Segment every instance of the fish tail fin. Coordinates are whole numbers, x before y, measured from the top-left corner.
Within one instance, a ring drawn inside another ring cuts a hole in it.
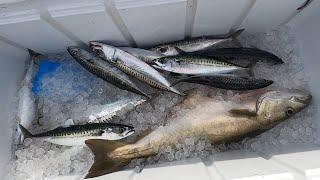
[[[157,108],[155,108],[155,104],[154,100],[157,96],[156,97],[157,93],[152,93],[154,94],[148,95],[148,100],[147,101],[154,110]]]
[[[245,29],[243,28],[244,29],[240,29],[231,33],[230,36],[232,39],[235,39],[240,36]]]
[[[171,86],[175,86],[177,84],[181,82],[184,82],[190,79],[197,77],[201,77],[203,75],[194,75],[190,76],[185,76],[180,78],[176,80],[171,83]]]
[[[244,29],[240,29],[230,34],[230,37],[234,43],[237,47],[242,47],[242,46],[241,42],[237,39],[242,33],[245,29],[243,28]]]
[[[38,61],[42,58],[45,56],[40,53],[34,51],[30,49],[28,49],[28,51],[31,61],[37,62]]]
[[[171,85],[172,86],[174,86],[181,82],[182,82],[186,79],[188,78],[180,78],[182,79],[178,79],[172,82]]]
[[[34,136],[24,127],[20,124],[19,123],[19,127],[23,135],[23,139],[26,139],[32,137]]]
[[[116,149],[122,146],[125,146],[126,144],[121,142],[96,139],[90,139],[85,141],[85,144],[90,148],[94,155],[94,162],[85,178],[91,178],[115,172],[119,170],[124,166],[128,164],[131,160],[132,159],[114,159],[109,157],[109,154],[115,150]]]
[[[169,90],[172,92],[182,96],[185,96],[185,94],[172,87],[169,87]]]

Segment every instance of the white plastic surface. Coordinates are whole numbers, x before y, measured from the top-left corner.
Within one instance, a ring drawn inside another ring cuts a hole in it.
[[[1,53],[0,60],[0,83],[1,81],[0,88],[1,99],[0,108],[0,115],[1,119],[0,120],[1,124],[0,129],[0,140],[1,144],[0,149],[0,169],[4,169],[6,167],[8,159],[11,158],[11,151],[10,147],[12,138],[11,136],[12,126],[11,128],[12,122],[11,124],[12,119],[9,119],[9,115],[15,111],[13,104],[15,100],[16,92],[23,77],[25,61],[27,56],[27,51],[21,50],[0,41],[0,55]],[[2,172],[4,172],[0,171],[0,176]]]
[[[73,45],[74,44],[71,40],[67,39],[64,35],[60,33],[55,29],[40,18],[40,14],[35,11],[29,11],[24,14],[18,15],[12,15],[10,21],[0,20],[0,32],[1,36],[6,38],[23,46],[43,53],[48,53],[51,51],[63,51],[65,46]]]
[[[65,27],[71,32],[72,32],[78,37],[85,43],[94,40],[102,40],[106,42],[111,43],[115,45],[124,46],[128,44],[112,20],[112,19],[107,13],[104,4],[97,4],[97,5],[77,7],[75,9],[74,7],[68,8],[51,10],[50,13],[54,19]],[[81,21],[78,20],[81,19]]]
[[[184,38],[185,17],[185,13],[180,12],[186,12],[186,2],[175,2],[173,3],[156,5],[156,6],[153,5],[141,7],[121,8],[119,10],[120,14],[132,35],[138,46],[149,46],[170,41],[175,40],[180,40]]]
[[[283,0],[279,1],[273,0],[241,0],[235,1],[211,0],[198,0],[195,4],[196,12],[187,10],[187,0],[177,0],[173,1],[165,0],[114,0],[115,7],[110,7],[110,0],[72,0],[68,1],[58,0],[34,0],[30,1],[14,0],[0,1],[5,8],[0,17],[0,59],[1,63],[0,70],[0,93],[1,97],[0,110],[0,140],[1,144],[0,151],[0,168],[2,169],[10,157],[10,151],[11,129],[8,117],[12,109],[12,103],[24,70],[24,63],[28,56],[26,47],[44,53],[54,53],[64,50],[67,45],[82,45],[91,40],[103,40],[119,45],[131,44],[135,42],[139,46],[147,46],[173,40],[183,39],[187,32],[192,32],[193,36],[224,34],[236,27],[244,27],[246,32],[265,31],[289,20],[292,15],[296,13],[296,8],[302,4],[305,0]],[[217,180],[234,179],[248,180],[259,179],[314,179],[320,179],[319,147],[313,149],[282,153],[276,152],[268,157],[261,157],[259,153],[238,151],[215,155],[209,164],[201,162],[199,159],[166,164],[161,167],[147,167],[139,175],[132,171],[124,171],[105,176],[97,179],[157,179],[213,179]],[[290,25],[296,28],[296,35],[300,43],[300,53],[310,75],[310,87],[316,103],[320,102],[320,85],[319,81],[320,53],[319,49],[320,43],[320,10],[320,4],[318,0],[313,3],[290,21]],[[61,179],[80,179],[79,175],[58,178]],[[195,13],[189,14],[187,19],[187,13]]]
[[[242,25],[242,27],[246,29],[250,29],[252,31],[262,31],[269,28],[277,26],[286,21],[304,1],[305,0],[280,0],[282,1],[276,0],[256,0],[256,1],[250,12],[247,17],[244,21]]]
[[[238,0],[231,3],[229,1],[221,0],[202,0],[198,1],[193,32],[193,36],[198,37],[196,36],[208,35],[223,34],[227,32],[231,29],[233,25],[244,10],[246,6],[248,1],[244,0]]]

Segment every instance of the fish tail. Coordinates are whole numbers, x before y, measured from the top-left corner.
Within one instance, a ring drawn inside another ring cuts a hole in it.
[[[230,37],[233,39],[235,39],[240,36],[245,29],[243,28],[244,29],[240,29],[230,34]]]
[[[253,68],[250,66],[246,68],[246,70],[248,74],[250,77],[254,77],[254,75]]]
[[[128,164],[131,160],[132,159],[114,159],[110,157],[108,155],[116,149],[122,146],[125,146],[126,144],[121,142],[104,140],[96,139],[85,140],[85,144],[90,148],[94,155],[94,162],[85,178],[91,178],[115,172],[119,170],[124,166]]]
[[[194,75],[190,76],[187,76],[181,77],[177,79],[171,83],[171,86],[175,86],[177,84],[181,82],[185,82],[189,80],[197,77],[201,77],[203,75]]]
[[[182,96],[185,96],[185,94],[172,87],[169,87],[169,90],[172,92]]]
[[[19,123],[19,127],[23,135],[23,139],[26,139],[32,137],[34,136],[24,127],[20,124]]]
[[[155,108],[155,104],[154,100],[157,96],[156,95],[158,94],[154,93],[148,96],[148,100],[147,101],[154,110],[157,108]]]
[[[41,59],[41,57],[43,57],[45,56],[41,54],[30,49],[28,49],[29,56],[31,57],[31,60],[36,62],[37,61]]]

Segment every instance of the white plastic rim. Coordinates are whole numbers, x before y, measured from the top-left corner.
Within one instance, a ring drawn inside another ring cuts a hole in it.
[[[295,10],[305,2],[304,0],[278,0],[240,0],[236,1],[214,0],[135,0],[68,0],[36,0],[32,1],[22,0],[5,0],[0,2],[1,6],[6,7],[1,10],[0,25],[0,57],[1,61],[0,72],[0,93],[1,97],[0,108],[0,119],[1,123],[0,130],[0,173],[4,168],[11,157],[11,144],[12,116],[16,93],[25,70],[25,61],[28,57],[27,48],[43,53],[55,53],[63,51],[69,45],[85,46],[90,40],[103,40],[118,45],[135,45],[144,47],[159,43],[181,39],[190,36],[225,34],[234,29],[245,28],[247,33],[263,31],[276,27],[281,24],[286,24],[293,28],[299,43],[299,51],[306,68],[310,75],[310,87],[314,99],[314,103],[319,104],[320,100],[320,85],[319,81],[320,53],[319,49],[320,43],[320,1],[314,1],[300,12]],[[303,178],[320,178],[319,172],[320,164],[310,166],[292,167],[285,163],[284,171],[275,171],[275,176],[262,176],[266,179],[289,179],[298,177],[303,173]],[[303,157],[312,159],[307,152],[287,157],[278,157],[280,162],[296,162],[289,159]],[[199,168],[196,161],[190,163],[186,168],[191,170]],[[298,172],[293,176],[286,174],[290,168]],[[256,159],[251,163],[266,163],[259,160],[260,155],[256,155]],[[214,168],[208,172],[210,176],[203,176],[204,180],[209,177],[215,178],[210,172],[215,172]],[[220,179],[237,179],[236,176],[227,177],[221,176]],[[312,154],[319,157],[320,152]],[[251,179],[263,179],[258,176]],[[145,177],[149,177],[147,169]],[[314,152],[316,148],[309,152]]]

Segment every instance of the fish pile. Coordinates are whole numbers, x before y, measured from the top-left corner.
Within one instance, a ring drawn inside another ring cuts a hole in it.
[[[241,47],[224,47],[224,43],[237,42],[237,38],[244,30],[239,30],[235,32],[221,37],[213,36],[194,38],[158,45],[149,49],[144,49],[129,47],[117,47],[97,41],[89,42],[90,51],[74,46],[68,47],[67,51],[84,69],[116,87],[136,94],[146,98],[142,100],[134,99],[130,101],[123,101],[108,105],[100,112],[88,117],[88,123],[75,125],[73,123],[59,127],[50,131],[32,135],[21,123],[19,126],[24,138],[30,138],[41,139],[58,145],[75,146],[87,145],[95,155],[94,163],[85,178],[92,178],[120,170],[133,159],[157,154],[160,148],[165,145],[172,145],[179,141],[194,137],[195,138],[206,137],[213,143],[226,143],[253,133],[257,134],[271,128],[307,107],[311,99],[311,95],[304,92],[283,92],[277,91],[261,92],[250,98],[244,98],[241,104],[230,101],[226,102],[216,101],[206,96],[198,96],[188,92],[182,92],[174,86],[182,82],[200,84],[216,88],[241,91],[252,90],[264,88],[272,84],[272,80],[255,78],[252,72],[256,62],[267,63],[273,65],[282,64],[283,60],[272,53],[255,48]],[[129,125],[108,123],[115,116],[116,112],[130,104],[134,107],[144,102],[151,102],[156,93],[146,93],[144,85],[162,91],[168,91],[184,97],[181,105],[188,101],[193,101],[199,105],[195,108],[189,107],[188,112],[179,119],[174,119],[165,125],[152,131],[140,132],[132,142],[118,141],[133,135],[135,131],[134,127]]]

